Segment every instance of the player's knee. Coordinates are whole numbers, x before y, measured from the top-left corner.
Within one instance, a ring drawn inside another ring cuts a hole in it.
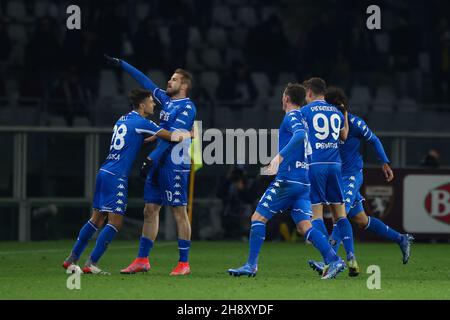
[[[364,228],[367,226],[368,222],[368,218],[366,214],[365,213],[362,213],[358,214],[352,218],[352,222],[353,222],[360,228]]]
[[[98,228],[100,228],[104,225],[106,218],[106,214],[103,214],[102,212],[95,210],[94,210],[91,217],[90,221]]]
[[[172,210],[175,219],[177,223],[183,223],[189,221],[186,209],[186,207],[182,206],[178,207],[173,207]]]
[[[259,221],[265,223],[269,222],[267,221],[269,220],[257,212],[256,212],[252,215],[251,220],[251,222]]]
[[[153,207],[149,205],[145,205],[143,212],[144,218],[145,221],[150,222],[154,220],[159,213],[160,212],[156,210],[155,211]]]
[[[123,216],[118,214],[113,213],[109,213],[108,218],[108,224],[109,224],[113,226],[118,230],[120,230],[122,226],[123,222]]]
[[[304,235],[305,235],[308,230],[312,227],[311,223],[308,221],[302,221],[298,223],[296,227],[298,233],[303,236]]]

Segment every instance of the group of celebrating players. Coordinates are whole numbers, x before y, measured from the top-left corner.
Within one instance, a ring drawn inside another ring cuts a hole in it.
[[[350,276],[358,276],[359,270],[354,248],[352,227],[348,218],[361,227],[399,244],[405,265],[408,261],[413,237],[408,234],[401,234],[387,226],[380,220],[366,215],[362,203],[364,199],[359,191],[363,182],[363,161],[359,149],[361,141],[365,140],[374,146],[387,181],[391,181],[394,177],[381,142],[372,132],[361,118],[349,113],[346,96],[340,88],[327,88],[325,81],[319,78],[312,78],[302,83],[289,83],[283,92],[282,105],[285,115],[279,130],[279,151],[266,169],[268,175],[277,175],[261,198],[251,219],[248,260],[242,267],[228,270],[229,275],[240,276],[256,276],[259,254],[265,238],[266,224],[274,215],[290,209],[291,215],[297,229],[321,254],[323,261],[308,260],[309,265],[325,279],[332,279],[348,267]],[[105,274],[98,266],[98,262],[122,225],[127,203],[127,185],[130,169],[143,143],[158,139],[157,146],[146,158],[141,169],[141,175],[145,177],[144,198],[144,222],[137,258],[120,273],[129,274],[148,271],[151,267],[148,258],[157,236],[161,206],[170,206],[177,224],[178,236],[179,262],[169,275],[190,275],[189,259],[191,229],[186,209],[190,162],[182,151],[189,148],[196,111],[195,104],[188,98],[192,85],[192,75],[183,69],[177,69],[169,80],[165,91],[159,88],[144,74],[123,60],[104,55],[110,64],[121,68],[133,77],[144,89],[133,89],[129,95],[133,110],[119,119],[115,125],[108,157],[99,170],[97,177],[91,218],[81,229],[70,255],[64,260],[63,267],[69,272]],[[108,222],[99,234],[94,248],[82,269],[77,264],[89,241],[97,230],[105,224],[106,218]],[[334,224],[333,230],[330,236],[323,220],[324,206],[329,206],[333,214]],[[159,125],[145,118],[154,112],[155,98],[161,106]],[[342,242],[346,252],[346,262],[336,254]],[[175,148],[181,144],[187,148]]]

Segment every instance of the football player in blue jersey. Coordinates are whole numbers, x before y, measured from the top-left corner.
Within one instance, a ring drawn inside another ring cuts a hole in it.
[[[254,213],[251,218],[251,226],[249,244],[249,254],[247,262],[241,267],[236,269],[227,269],[230,275],[239,276],[243,275],[256,276],[257,270],[259,253],[265,238],[266,224],[273,216],[291,208],[291,216],[296,225],[298,231],[319,250],[327,265],[322,278],[327,279],[333,278],[345,269],[345,262],[336,255],[324,234],[312,226],[311,220],[310,183],[308,173],[309,169],[308,156],[312,152],[308,140],[308,130],[307,125],[298,109],[302,105],[305,95],[305,90],[302,85],[289,83],[284,91],[282,100],[283,110],[286,114],[279,129],[279,152],[271,162],[267,172],[272,175],[276,174],[275,178],[262,196]]]
[[[133,274],[139,272],[146,272],[151,268],[148,257],[156,239],[159,225],[159,213],[162,205],[169,205],[177,223],[179,257],[178,264],[169,275],[186,275],[190,273],[190,267],[188,259],[191,242],[191,228],[186,208],[187,204],[189,175],[191,163],[188,153],[190,141],[184,141],[182,146],[159,140],[156,149],[152,151],[145,160],[141,170],[141,175],[146,178],[144,193],[145,206],[144,211],[144,222],[137,257],[129,266],[120,272],[126,274]],[[161,106],[159,125],[163,128],[171,131],[184,130],[191,131],[196,115],[196,109],[195,105],[188,96],[191,89],[193,80],[190,73],[182,69],[176,69],[167,83],[166,90],[162,90],[150,79],[144,74],[123,60],[106,56],[109,62],[120,67],[129,74],[142,86],[151,91]]]
[[[337,107],[328,103],[324,99],[326,88],[325,80],[318,78],[312,78],[304,82],[306,90],[306,105],[302,107],[300,111],[308,124],[310,141],[312,146],[312,153],[309,174],[311,182],[311,197],[313,216],[312,224],[328,238],[328,232],[323,220],[323,205],[329,205],[336,220],[336,227],[342,236],[342,241],[346,251],[350,276],[358,276],[359,268],[355,257],[352,227],[346,216],[341,175],[341,160],[339,152],[339,140],[346,140],[348,133],[348,122],[347,115],[342,113]]]
[[[349,218],[362,229],[369,230],[384,238],[397,243],[400,247],[403,256],[402,260],[404,265],[409,261],[411,244],[414,238],[409,234],[401,234],[383,223],[382,221],[374,217],[367,217],[362,203],[364,199],[360,192],[360,189],[363,183],[363,158],[359,151],[360,147],[362,141],[366,141],[373,147],[382,166],[381,168],[387,182],[392,182],[394,175],[390,167],[390,162],[378,137],[372,132],[363,119],[353,114],[348,114],[349,124],[349,133],[347,139],[341,143],[339,149],[342,161],[342,174],[345,208]],[[348,111],[348,106],[347,97],[341,88],[328,88],[324,99],[329,103]],[[329,238],[336,252],[341,244],[342,237],[336,227]],[[318,263],[310,260],[311,267],[320,273],[323,267],[323,263]]]
[[[119,119],[115,124],[108,156],[97,174],[92,213],[90,220],[80,230],[77,240],[70,254],[63,263],[64,268],[74,272],[80,271],[77,263],[92,236],[104,223],[107,217],[108,222],[99,235],[95,246],[82,271],[86,273],[100,274],[104,272],[96,265],[121,227],[127,204],[128,176],[134,160],[141,148],[145,135],[154,135],[169,141],[179,142],[190,137],[192,133],[184,132],[177,132],[173,133],[160,127],[146,118],[153,113],[155,103],[150,91],[142,89],[135,89],[130,92],[129,97],[133,110]]]

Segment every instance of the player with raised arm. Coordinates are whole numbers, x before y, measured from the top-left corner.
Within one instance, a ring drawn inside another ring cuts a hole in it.
[[[139,272],[147,272],[150,268],[149,255],[158,234],[159,222],[159,213],[162,205],[169,205],[177,223],[179,257],[178,264],[169,275],[186,275],[190,273],[190,267],[188,259],[191,242],[191,228],[186,208],[188,192],[188,183],[191,163],[187,154],[189,149],[190,141],[182,142],[186,145],[182,148],[174,148],[176,144],[159,140],[156,148],[145,160],[141,170],[141,176],[146,177],[144,192],[144,222],[137,257],[129,266],[120,272],[126,274],[133,274]],[[105,56],[110,63],[120,67],[129,74],[143,87],[152,91],[155,98],[161,105],[160,120],[159,125],[168,130],[192,130],[196,114],[196,107],[188,96],[191,89],[193,80],[190,73],[182,69],[176,69],[174,73],[169,80],[165,91],[161,89],[150,79],[144,74],[123,60]],[[185,152],[178,152],[181,149]]]
[[[104,273],[97,265],[98,261],[105,252],[108,246],[113,240],[116,234],[121,227],[127,204],[128,177],[132,165],[144,141],[144,135],[153,135],[169,141],[179,142],[190,137],[192,133],[186,132],[179,132],[173,133],[160,127],[146,118],[153,113],[155,103],[150,91],[142,89],[135,89],[130,92],[129,97],[133,110],[119,119],[115,124],[109,152],[97,175],[91,219],[81,228],[76,242],[70,254],[63,263],[63,267],[76,273],[80,269],[77,263],[91,238],[96,231],[103,226],[106,218],[108,218],[108,223],[99,234],[96,244],[82,271],[86,273],[100,274]]]
[[[397,243],[400,247],[403,256],[402,260],[404,265],[409,261],[411,244],[414,239],[411,234],[401,234],[388,226],[378,219],[374,217],[367,217],[362,203],[364,199],[360,192],[360,189],[363,183],[363,169],[364,165],[362,156],[359,151],[360,150],[361,142],[366,141],[373,147],[382,166],[382,170],[387,182],[391,182],[394,178],[394,174],[389,165],[390,162],[386,154],[382,144],[378,137],[372,132],[363,119],[353,114],[348,114],[349,124],[349,131],[347,140],[341,143],[339,149],[342,161],[342,173],[345,207],[349,218],[361,228],[365,230],[369,230],[384,238]],[[346,94],[339,88],[328,88],[324,99],[329,103],[348,111],[348,104]],[[334,227],[330,240],[336,252],[340,245],[342,238],[337,229]],[[323,267],[323,262],[317,262],[310,260],[310,266],[321,274]]]
[[[359,275],[359,270],[354,251],[353,234],[351,225],[346,216],[341,175],[341,160],[339,152],[339,140],[346,140],[348,133],[348,118],[337,107],[328,103],[324,99],[326,88],[325,80],[318,78],[312,78],[304,82],[306,90],[306,100],[308,104],[302,107],[300,111],[308,124],[311,144],[313,149],[309,174],[311,182],[311,197],[313,216],[312,224],[328,238],[328,232],[323,220],[323,205],[329,205],[333,213],[336,223],[336,228],[340,233],[346,251],[350,277]]]
[[[333,278],[345,269],[345,262],[337,256],[328,242],[328,238],[310,224],[311,214],[310,187],[308,172],[309,167],[308,156],[312,151],[308,141],[308,128],[298,109],[304,100],[305,90],[302,85],[289,83],[284,91],[282,100],[283,110],[286,114],[279,129],[279,152],[270,163],[267,173],[272,175],[277,174],[261,198],[255,211],[251,218],[251,227],[249,241],[249,254],[247,262],[244,266],[236,269],[227,269],[230,275],[238,276],[242,275],[255,276],[257,272],[258,258],[260,250],[265,238],[266,223],[276,214],[291,208],[291,216],[296,225],[298,231],[319,250],[324,260],[328,264],[322,278],[327,279]]]

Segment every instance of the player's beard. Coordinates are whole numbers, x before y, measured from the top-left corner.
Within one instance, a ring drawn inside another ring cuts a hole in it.
[[[172,88],[170,89],[166,89],[166,94],[170,97],[171,97],[179,93],[179,90],[175,90]]]

